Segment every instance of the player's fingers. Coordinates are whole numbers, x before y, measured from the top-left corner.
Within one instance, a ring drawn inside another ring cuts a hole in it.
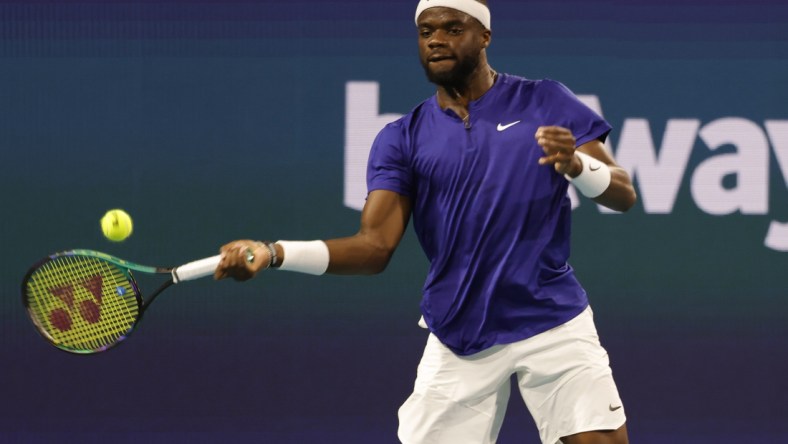
[[[573,152],[559,151],[539,158],[538,163],[542,165],[571,162],[571,159],[574,154]]]
[[[556,163],[559,159],[555,156],[546,156],[539,158],[538,163],[540,165],[547,165]]]
[[[534,134],[538,144],[544,147],[549,146],[553,147],[557,146],[570,148],[574,148],[576,145],[576,140],[570,131],[563,128],[551,129],[555,127],[548,127],[546,130],[541,128]]]
[[[542,145],[542,149],[546,156],[556,156],[571,157],[574,155],[575,149],[572,145],[565,144],[552,141],[546,143]]]
[[[234,278],[235,280],[241,282],[251,279],[252,275],[248,273],[239,273],[234,276]]]
[[[537,130],[535,134],[537,138],[544,136],[550,137],[563,136],[571,136],[572,134],[570,130],[566,128],[558,126],[542,126],[537,128]]]
[[[245,265],[240,265],[229,270],[229,277],[230,277],[237,281],[245,281],[249,279],[254,276],[254,273],[249,270]]]
[[[225,250],[223,246],[222,250],[220,260],[215,270],[214,275],[214,280],[220,280],[225,278],[228,276],[227,272],[228,264],[227,255]]]
[[[248,248],[243,243],[239,243],[232,246],[233,247],[227,251],[227,261],[231,276],[235,278],[239,270],[244,270],[248,267],[247,259],[248,255],[247,252]]]
[[[227,243],[220,248],[220,252],[226,252],[238,249],[239,248],[251,245],[253,245],[253,241],[246,239],[242,239],[238,240],[235,240]]]
[[[562,135],[541,135],[536,138],[537,143],[541,146],[546,147],[575,148],[576,141],[571,134],[564,134]]]
[[[221,253],[225,253],[231,250],[237,246],[239,242],[240,241],[235,240],[227,243],[219,248]]]
[[[220,263],[223,268],[227,270],[238,266],[239,264],[237,259],[239,255],[238,253],[239,245],[237,242],[232,242],[234,243],[229,244],[222,248],[222,252],[221,253],[223,257],[222,261]]]
[[[554,168],[556,172],[562,175],[566,174],[569,170],[571,165],[571,161],[560,161],[562,162],[557,162],[553,164]]]
[[[569,135],[564,136],[544,136],[536,138],[537,142],[540,146],[574,148],[576,142],[573,136]]]

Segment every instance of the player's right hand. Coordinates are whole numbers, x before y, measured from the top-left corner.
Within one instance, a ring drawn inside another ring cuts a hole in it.
[[[249,240],[238,240],[225,244],[220,248],[221,258],[213,276],[217,280],[228,278],[232,278],[238,281],[245,281],[254,277],[262,270],[268,267],[270,260],[270,251],[260,242]]]

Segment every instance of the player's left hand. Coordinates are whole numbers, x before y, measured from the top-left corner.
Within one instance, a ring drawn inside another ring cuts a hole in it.
[[[266,268],[270,261],[270,252],[264,245],[259,242],[248,240],[238,240],[228,243],[221,247],[221,259],[214,274],[214,278],[218,280],[229,277],[239,281],[244,281],[252,278],[262,270]]]
[[[545,156],[541,157],[538,161],[540,165],[547,165],[552,164],[556,172],[560,174],[569,174],[571,178],[577,176],[582,170],[582,162],[575,156],[576,144],[576,140],[570,130],[562,127],[554,126],[542,126],[537,129],[535,136],[537,142],[543,149]]]

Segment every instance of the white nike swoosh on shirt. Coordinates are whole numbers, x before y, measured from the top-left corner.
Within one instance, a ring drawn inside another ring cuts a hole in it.
[[[504,125],[500,123],[499,123],[497,127],[497,131],[501,132],[521,122],[519,119],[518,121],[517,121]]]

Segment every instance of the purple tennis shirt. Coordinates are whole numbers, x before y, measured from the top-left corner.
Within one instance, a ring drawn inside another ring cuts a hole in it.
[[[435,96],[421,103],[408,114],[382,129],[372,146],[367,171],[368,191],[388,190],[410,197],[412,204],[413,226],[430,264],[423,290],[421,310],[429,329],[448,347],[461,356],[472,354],[494,345],[520,341],[557,326],[580,314],[588,304],[587,296],[567,261],[570,253],[571,207],[567,192],[568,181],[550,165],[540,166],[538,160],[544,153],[533,137],[539,126],[562,126],[571,130],[579,146],[594,139],[604,140],[611,129],[607,122],[583,104],[564,85],[552,80],[531,80],[500,73],[497,81],[481,98],[469,104],[470,124],[468,128],[453,111],[440,109]]]

